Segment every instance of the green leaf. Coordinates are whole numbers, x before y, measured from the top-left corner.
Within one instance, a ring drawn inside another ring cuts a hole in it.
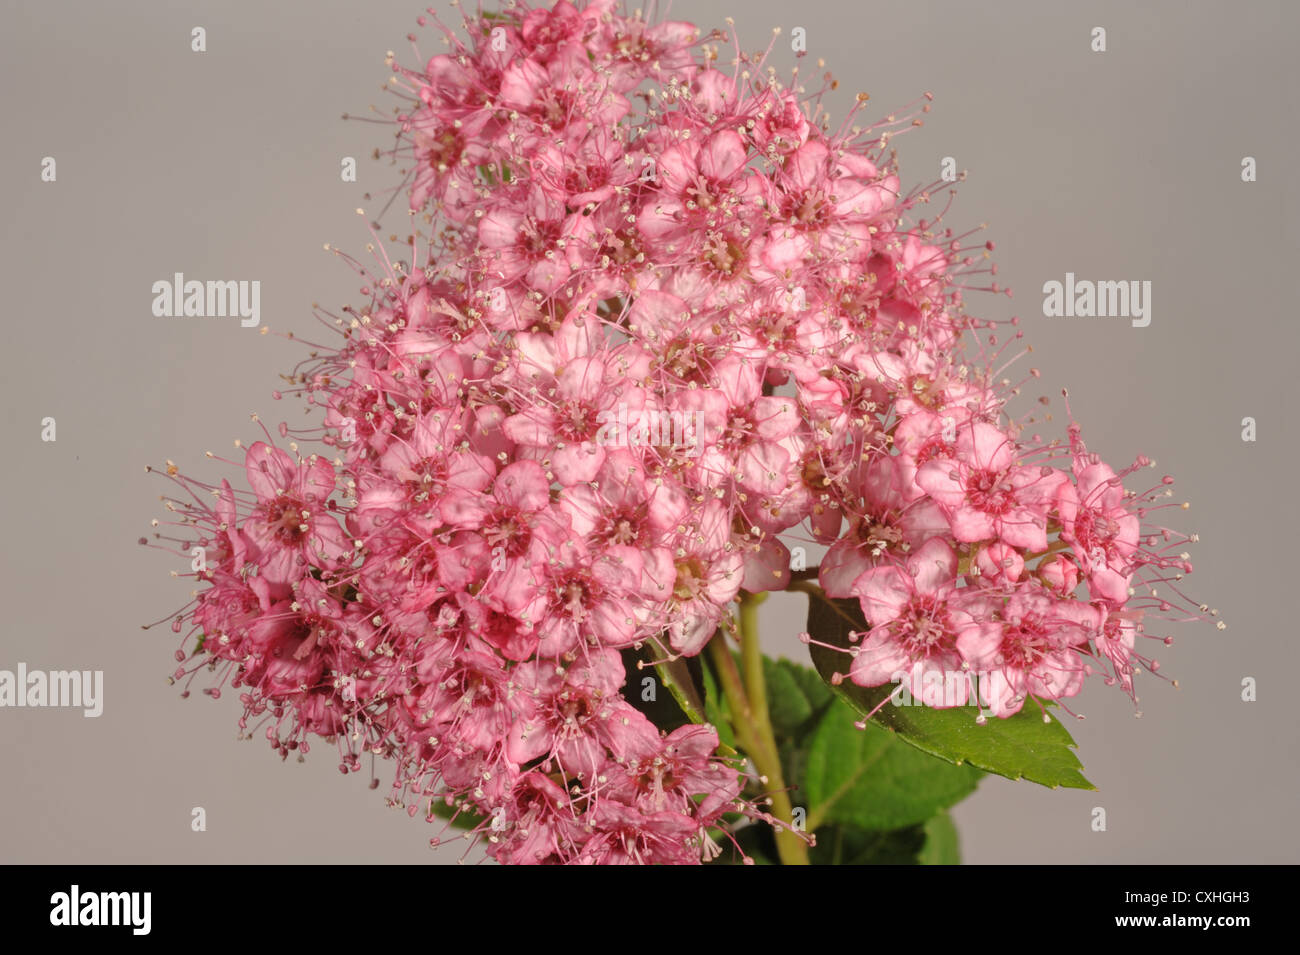
[[[961,861],[960,854],[960,843],[957,829],[950,815],[946,812],[941,812],[930,819],[924,826],[925,844],[919,856],[919,862],[924,865],[959,865]]]
[[[762,662],[767,694],[768,708],[774,732],[779,737],[796,735],[800,727],[812,718],[814,713],[813,706],[788,666],[782,666],[780,662],[764,656]]]
[[[454,827],[467,830],[477,829],[488,818],[476,812],[469,800],[461,798],[452,805],[448,805],[444,795],[436,795],[431,798],[429,806],[429,814],[448,821]]]
[[[815,644],[810,646],[813,662],[821,676],[864,717],[875,711],[874,720],[893,731],[916,748],[958,765],[965,763],[1013,779],[1023,778],[1047,786],[1095,790],[1095,786],[1082,775],[1082,766],[1074,752],[1075,743],[1066,729],[1049,713],[1040,714],[1032,705],[1009,719],[990,718],[982,725],[975,721],[980,711],[974,706],[937,709],[919,705],[900,706],[886,701],[896,687],[890,684],[873,688],[860,688],[845,678],[836,686],[834,677],[849,668],[849,654]],[[849,632],[868,630],[857,600],[829,599],[819,592],[810,594],[808,629],[815,640],[847,651],[851,646]]]
[[[790,674],[807,700],[815,715],[819,716],[834,698],[834,694],[815,670],[782,658],[776,661],[777,665]]]
[[[816,671],[783,658],[775,659],[764,656],[763,663],[769,714],[777,742],[800,741],[806,744],[821,717],[834,698],[834,694],[828,689]]]
[[[805,779],[808,754],[809,739],[805,738],[799,740],[789,739],[778,742],[778,755],[784,772],[785,780],[790,791],[790,798],[793,805],[807,807]]]
[[[869,831],[846,825],[836,825],[819,828],[817,835],[817,845],[810,850],[810,861],[815,865],[912,865],[917,863],[925,841],[924,830],[919,825],[890,831]]]
[[[820,719],[835,698],[814,670],[783,658],[775,660],[765,657],[763,662],[769,710],[785,780],[791,791],[791,800],[799,806],[807,803],[803,782],[809,744]]]
[[[864,730],[855,727],[856,713],[849,704],[837,700],[821,720],[809,748],[805,779],[809,809],[808,826],[820,831],[822,822],[848,823],[866,830],[890,830],[924,823],[935,813],[963,799],[974,790],[983,773],[969,765],[952,765],[907,745],[884,728],[869,722]]]
[[[964,797],[982,774],[968,766],[956,767],[906,746],[883,728],[873,726],[865,731],[855,729],[853,711],[831,690],[815,670],[785,659],[763,660],[769,708],[785,778],[795,805],[815,805],[805,784],[812,748],[818,746],[815,767],[823,789],[829,780],[845,778],[844,766],[861,766],[863,740],[884,742],[876,748],[884,754],[859,774],[861,781],[850,786],[835,803],[844,807],[818,823],[816,845],[809,850],[813,865],[918,865],[924,849],[931,844],[930,829],[935,823],[935,811]],[[770,828],[764,825],[748,825],[733,834],[758,865],[780,864]],[[723,740],[728,742],[730,715],[711,666],[705,659],[702,682],[705,712],[711,722],[718,726]],[[714,837],[725,849],[714,864],[739,864],[740,857],[720,834]],[[823,729],[833,717],[840,732]],[[861,794],[875,786],[878,790],[864,802]]]
[[[702,665],[702,679],[704,690],[704,712],[707,719],[717,730],[721,742],[732,750],[736,749],[735,733],[732,727],[731,716],[726,700],[718,685],[710,663],[702,654],[699,658]]]
[[[658,729],[669,732],[692,721],[681,702],[681,697],[674,693],[672,685],[666,685],[661,673],[658,677],[651,675],[658,672],[648,666],[643,668],[637,665],[653,655],[653,650],[645,649],[639,652],[631,647],[621,651],[622,660],[627,676],[627,682],[623,690],[625,700],[645,715]],[[643,681],[647,678],[653,679],[651,699],[646,699],[648,689]]]

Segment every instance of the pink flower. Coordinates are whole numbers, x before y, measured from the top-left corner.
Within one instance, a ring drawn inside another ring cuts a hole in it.
[[[478,221],[478,238],[485,271],[508,286],[519,280],[529,286],[552,292],[562,286],[569,276],[571,268],[565,246],[567,238],[583,227],[579,219],[567,213],[564,204],[548,198],[539,190],[523,196],[517,201],[494,210]]]
[[[770,94],[760,100],[757,106],[759,117],[750,134],[758,147],[766,152],[787,153],[800,147],[807,141],[810,131],[810,124],[796,97],[787,93],[783,95]]]
[[[660,242],[682,239],[692,230],[715,228],[723,224],[747,202],[761,194],[763,178],[746,171],[747,149],[740,135],[729,129],[711,134],[701,142],[692,141],[675,144],[664,150],[648,169],[654,174],[660,193],[644,205],[638,220],[638,228],[650,240]]]
[[[1128,600],[1128,587],[1132,569],[1128,560],[1138,548],[1140,520],[1126,509],[1122,483],[1111,468],[1103,463],[1076,465],[1077,486],[1066,482],[1059,487],[1057,504],[1062,526],[1061,537],[1071,544],[1087,576],[1090,592],[1120,607]]]
[[[491,553],[491,569],[477,596],[494,608],[516,613],[534,603],[544,579],[543,568],[565,538],[566,528],[562,513],[551,504],[548,480],[540,465],[532,461],[517,461],[503,469],[494,480],[491,497],[459,488],[451,489],[440,501],[440,516],[448,526],[471,531]]]
[[[737,360],[725,360],[716,370],[717,388],[690,390],[681,394],[676,403],[679,408],[698,417],[702,432],[700,443],[703,449],[693,473],[704,487],[714,487],[733,478],[739,486],[760,493],[778,493],[787,487],[791,479],[791,466],[799,446],[795,433],[800,423],[797,407],[791,399],[762,396],[758,368]]]
[[[521,607],[512,603],[512,610],[524,621],[535,626],[540,640],[539,652],[549,658],[572,653],[582,644],[618,648],[629,646],[646,636],[641,627],[645,614],[642,603],[644,566],[639,550],[623,545],[610,545],[594,553],[576,540],[568,539],[562,543],[544,569],[539,568],[538,575],[544,575],[531,602]]]
[[[315,456],[305,462],[295,463],[286,452],[258,441],[249,448],[246,457],[246,477],[257,498],[258,509],[241,527],[251,558],[259,566],[259,575],[273,584],[287,585],[305,575],[309,567],[331,569],[352,552],[348,541],[328,508],[328,502],[335,489],[334,470],[328,462]]]
[[[868,569],[854,582],[853,591],[860,599],[863,613],[871,627],[854,655],[849,677],[860,686],[877,686],[907,674],[910,692],[928,705],[939,707],[965,705],[969,688],[964,678],[953,680],[950,675],[962,672],[962,659],[957,650],[958,639],[974,625],[971,616],[962,609],[962,598],[954,584],[957,557],[949,545],[935,538],[911,555],[902,566],[892,564]],[[940,674],[940,680],[927,679],[927,674]]]
[[[994,426],[981,422],[971,422],[957,434],[955,461],[932,460],[917,472],[916,483],[946,510],[955,540],[962,542],[975,542],[999,539],[1012,546],[1041,551],[1047,548],[1046,524],[1048,507],[1066,476],[1052,468],[1015,465],[1016,450],[1012,440]]]
[[[1023,555],[1018,551],[1001,540],[981,548],[976,556],[976,565],[984,581],[991,583],[999,583],[1014,584],[1019,580],[1024,571],[1025,564]]]
[[[1086,648],[1098,628],[1099,617],[1095,609],[1076,600],[1057,600],[1030,589],[1014,594],[996,619],[983,621],[963,631],[957,641],[957,650],[969,666],[980,674],[981,701],[995,716],[1006,717],[1019,711],[1030,695],[1055,700],[1075,695],[1082,686],[1086,670],[1079,651]]]
[[[1079,568],[1071,558],[1065,555],[1057,554],[1040,562],[1037,571],[1038,575],[1058,596],[1067,597],[1075,591],[1079,582]]]
[[[567,775],[593,775],[603,763],[607,746],[618,733],[618,721],[631,718],[628,711],[635,713],[637,719],[645,719],[623,701],[618,692],[626,677],[618,654],[612,651],[594,651],[584,664],[563,670],[553,664],[536,661],[525,664],[515,671],[514,683],[530,700],[529,709],[517,716],[506,738],[506,756],[512,762],[522,766],[541,758],[552,761]]]
[[[738,594],[743,578],[744,559],[736,550],[726,548],[731,538],[724,507],[715,500],[703,506],[697,514],[695,524],[685,528],[678,541],[680,549],[675,555],[675,575],[671,595],[662,609],[667,621],[669,638],[672,648],[682,654],[693,655],[701,650],[728,611],[727,604]]]
[[[503,806],[500,818],[505,821],[496,858],[504,864],[538,864],[567,862],[573,845],[580,842],[583,835],[579,820],[574,818],[568,795],[564,789],[540,772],[532,771],[521,776],[515,784],[512,793],[513,803],[508,811]]]
[[[737,774],[715,757],[719,742],[716,730],[708,725],[683,725],[662,738],[647,719],[627,720],[629,725],[612,751],[624,772],[616,775],[609,795],[649,812],[673,811],[695,819],[698,828],[705,828],[716,823],[723,811],[731,809],[740,792],[741,785]]]
[[[357,505],[350,516],[356,527],[382,527],[388,522],[413,512],[436,515],[442,496],[453,489],[479,493],[491,484],[497,468],[489,457],[459,447],[464,427],[450,411],[433,410],[418,419],[409,439],[392,441],[380,456],[376,466],[363,472],[358,483]]]
[[[1133,677],[1139,663],[1154,667],[1153,663],[1140,657],[1136,651],[1136,640],[1143,611],[1112,611],[1103,603],[1097,607],[1101,622],[1095,643],[1098,658],[1110,667],[1107,683],[1119,683],[1126,693],[1135,699]]]
[[[404,169],[413,227],[394,250],[376,236],[368,264],[337,253],[359,276],[359,302],[318,316],[330,334],[276,393],[323,412],[313,425],[279,425],[291,454],[269,432],[239,461],[248,489],[163,472],[181,491],[164,501],[176,518],[155,545],[190,559],[194,600],[172,623],[182,641],[173,680],[213,673],[209,695],[239,689],[241,733],[257,731],[282,759],[323,737],[347,774],[383,759],[393,768],[390,802],[415,814],[433,798],[455,809],[498,861],[525,864],[700,863],[721,851],[709,832],[729,826],[732,812],[760,819],[759,795],[708,724],[663,731],[641,712],[622,655],[693,657],[731,623],[733,600],[816,575],[826,595],[858,598],[868,623],[849,673],[860,686],[900,681],[931,707],[967,703],[973,678],[992,713],[1009,717],[1031,699],[1064,700],[1094,671],[1132,693],[1139,633],[1161,616],[1201,616],[1182,596],[1188,538],[1144,522],[1165,505],[1168,478],[1141,494],[1122,487],[1146,459],[1118,473],[1086,450],[1073,422],[1068,445],[1025,432],[1032,420],[1009,403],[1023,386],[1001,376],[1022,336],[965,310],[992,245],[968,249],[925,190],[903,190],[888,140],[915,115],[871,123],[857,102],[836,126],[825,123],[819,92],[785,87],[758,57],[733,72],[693,24],[625,15],[612,0],[466,13],[463,31],[442,28],[448,50],[409,68],[392,63],[397,165]],[[817,545],[827,548],[817,569],[800,562]]]
[[[567,364],[557,376],[554,402],[531,402],[523,411],[506,419],[502,425],[506,436],[519,445],[546,450],[551,469],[562,485],[573,485],[591,481],[600,469],[606,453],[600,438],[601,425],[612,417],[640,414],[645,404],[642,392],[623,379],[607,374],[605,361],[596,357],[581,357]]]
[[[903,484],[905,472],[898,457],[874,457],[857,467],[847,480],[850,526],[830,547],[821,564],[820,582],[830,597],[852,596],[855,583],[864,573],[887,557],[901,559],[930,540],[949,537],[948,521],[935,501],[910,496]]]

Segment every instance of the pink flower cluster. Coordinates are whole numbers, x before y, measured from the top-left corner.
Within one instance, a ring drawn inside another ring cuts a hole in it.
[[[1147,617],[1174,612],[1174,603],[1159,596],[1159,585],[1167,586],[1178,603],[1187,604],[1178,583],[1192,569],[1187,554],[1168,555],[1168,549],[1186,542],[1165,529],[1143,528],[1141,519],[1167,495],[1168,477],[1140,495],[1124,490],[1123,477],[1150,463],[1142,457],[1122,476],[1084,449],[1076,425],[1070,428],[1069,471],[1054,465],[1055,447],[1026,448],[1007,430],[944,402],[936,413],[952,422],[946,437],[926,411],[901,416],[895,436],[896,455],[872,459],[863,469],[857,529],[833,543],[821,571],[828,594],[859,597],[870,630],[855,650],[850,677],[864,687],[898,681],[927,706],[948,707],[977,703],[1001,718],[1018,713],[1028,698],[1057,701],[1077,694],[1090,673],[1099,671],[1134,697],[1133,677],[1138,665],[1159,669],[1135,649]],[[913,441],[912,422],[923,428],[921,441]]]
[[[334,741],[346,773],[368,752],[397,763],[393,798],[415,814],[422,795],[476,814],[491,855],[504,862],[692,862],[718,851],[707,833],[727,812],[742,811],[740,770],[719,756],[715,729],[693,724],[665,736],[622,696],[627,648],[693,656],[726,624],[736,594],[786,588],[803,545],[830,545],[819,575],[828,595],[859,597],[872,627],[851,664],[855,682],[877,686],[904,670],[924,698],[930,670],[997,670],[1004,678],[987,706],[1005,717],[1030,697],[1067,698],[1094,667],[1130,687],[1145,612],[1171,609],[1161,596],[1131,597],[1145,569],[1169,582],[1190,569],[1171,534],[1139,526],[1164,485],[1138,497],[1072,433],[1068,446],[1028,439],[1002,409],[1014,386],[998,378],[995,326],[965,313],[963,287],[986,266],[987,251],[907,213],[933,193],[902,193],[887,149],[892,130],[913,120],[854,127],[863,99],[833,128],[814,94],[780,84],[755,56],[718,68],[724,38],[675,21],[651,25],[601,2],[468,16],[469,46],[444,29],[450,50],[414,70],[393,65],[400,159],[408,162],[412,232],[398,261],[376,246],[376,267],[360,266],[368,305],[325,320],[340,336],[296,373],[294,391],[325,411],[324,428],[251,445],[243,463],[251,493],[177,477],[192,499],[172,503],[206,554],[199,593],[183,619],[204,639],[176,676],[211,666],[242,693],[245,729],[256,722],[280,752],[307,751],[311,734]]]

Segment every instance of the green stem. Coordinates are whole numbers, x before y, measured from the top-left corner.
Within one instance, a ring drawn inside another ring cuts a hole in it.
[[[738,741],[751,758],[771,793],[773,815],[788,826],[793,822],[793,809],[785,781],[768,709],[762,655],[757,633],[757,606],[767,595],[742,594],[740,605],[741,662],[745,672],[744,682],[724,638],[718,637],[710,641],[709,648],[723,692],[732,710]],[[775,827],[775,840],[782,865],[809,865],[808,845],[799,833],[783,827]]]
[[[704,704],[693,686],[685,660],[679,659],[652,664],[660,680],[666,687],[684,713],[691,722],[699,724],[707,721],[704,711]],[[653,655],[666,657],[669,653],[657,639],[651,641],[651,651]]]
[[[883,750],[876,753],[871,759],[859,766],[852,776],[843,783],[840,787],[818,806],[811,809],[806,820],[808,830],[815,833],[817,829],[825,820],[826,815],[838,799],[845,795],[862,774],[874,764],[877,759],[883,754]],[[823,602],[835,613],[856,629],[857,623],[840,609],[832,599],[827,596],[819,585],[807,581],[793,581],[787,589],[807,594],[811,600],[815,599]]]
[[[778,775],[781,771],[774,731],[771,723],[763,665],[763,659],[758,630],[757,606],[766,599],[767,593],[754,595],[742,592],[739,601],[739,632],[741,644],[741,658],[746,694],[750,703],[751,715],[756,736],[770,758],[775,763]]]

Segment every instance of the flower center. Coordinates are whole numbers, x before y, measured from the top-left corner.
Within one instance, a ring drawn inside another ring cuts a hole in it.
[[[966,497],[971,506],[990,514],[1002,514],[1010,510],[1014,503],[1011,485],[1005,481],[1005,473],[982,470],[971,474],[966,483]]]

